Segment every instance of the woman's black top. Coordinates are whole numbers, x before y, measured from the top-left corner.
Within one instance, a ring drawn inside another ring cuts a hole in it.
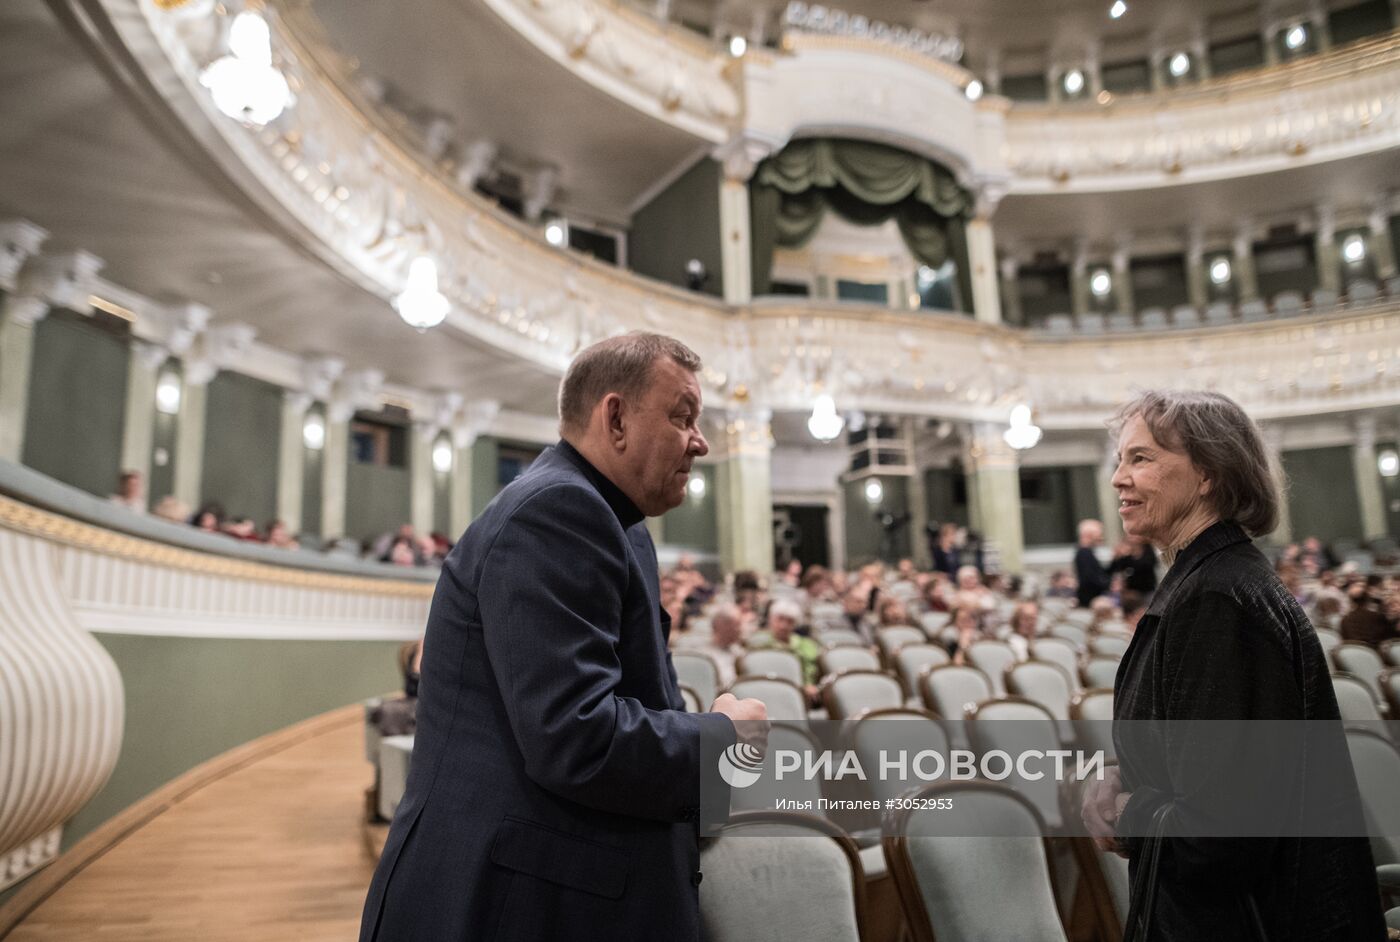
[[[1164,803],[1171,802],[1174,835],[1163,842],[1149,938],[1183,942],[1256,939],[1258,934],[1248,908],[1251,897],[1270,941],[1383,940],[1385,932],[1370,847],[1360,828],[1359,801],[1340,723],[1282,724],[1188,724],[1204,720],[1340,720],[1324,652],[1302,610],[1237,523],[1224,520],[1208,528],[1179,553],[1142,618],[1116,676],[1113,731],[1125,790],[1132,793],[1117,827],[1127,846],[1134,883],[1153,816]],[[1295,821],[1307,810],[1315,820],[1319,805],[1341,822],[1335,836],[1298,836],[1321,833],[1296,827],[1286,836],[1237,836],[1229,822],[1250,816],[1250,809],[1283,805]],[[1279,762],[1280,750],[1265,751],[1263,729],[1321,729],[1327,741],[1318,749],[1314,735]]]

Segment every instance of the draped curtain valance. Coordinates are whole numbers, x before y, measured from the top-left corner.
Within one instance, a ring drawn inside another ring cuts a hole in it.
[[[972,197],[945,168],[928,159],[889,146],[863,141],[836,139],[804,139],[793,142],[758,167],[751,184],[752,264],[754,293],[766,293],[771,283],[772,252],[775,246],[800,247],[814,235],[827,209],[858,225],[877,225],[893,217],[910,252],[921,263],[937,269],[952,255],[962,281],[966,267],[965,221],[972,208]]]

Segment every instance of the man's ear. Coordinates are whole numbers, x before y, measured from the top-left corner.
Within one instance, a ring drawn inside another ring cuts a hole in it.
[[[603,409],[608,441],[611,445],[620,451],[625,450],[626,430],[626,421],[624,404],[620,396],[615,393],[609,393],[603,400]]]

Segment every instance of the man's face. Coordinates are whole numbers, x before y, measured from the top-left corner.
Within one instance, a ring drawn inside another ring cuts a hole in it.
[[[668,358],[662,358],[653,366],[650,386],[640,402],[627,410],[624,464],[629,480],[624,489],[646,516],[657,516],[680,505],[685,498],[692,462],[708,453],[709,447],[698,425],[702,406],[700,386],[694,374]]]

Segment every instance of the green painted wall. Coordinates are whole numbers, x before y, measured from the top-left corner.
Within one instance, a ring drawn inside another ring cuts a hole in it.
[[[1350,448],[1344,446],[1282,452],[1283,465],[1289,482],[1288,503],[1291,517],[1292,533],[1296,541],[1312,535],[1326,541],[1342,537],[1358,539],[1362,531],[1359,502],[1355,487]]]
[[[303,446],[303,464],[302,533],[320,535],[322,530],[322,463],[324,459],[324,449],[310,449]],[[308,415],[314,412],[325,418],[325,406],[317,402],[309,408]]]
[[[1096,465],[1078,465],[1067,468],[1069,476],[1069,491],[1071,506],[1071,517],[1074,526],[1067,542],[1077,542],[1077,521],[1088,518],[1101,519],[1108,513],[1116,513],[1116,508],[1110,508],[1106,512],[1100,505],[1098,490],[1098,479],[1101,471]]]
[[[907,478],[895,476],[880,476],[884,491],[881,504],[873,506],[865,499],[864,489],[869,477],[842,483],[845,505],[846,550],[848,566],[858,566],[880,557],[881,541],[884,534],[875,514],[882,513],[902,514],[908,511],[908,495]],[[885,558],[887,562],[894,562],[899,558],[910,554],[910,524],[906,523],[898,532],[893,544],[893,552]]]
[[[494,437],[482,436],[474,444],[471,451],[472,469],[471,479],[472,495],[471,503],[473,519],[480,515],[498,492],[498,467],[499,443]]]
[[[371,540],[387,531],[394,530],[411,519],[410,493],[410,474],[408,468],[359,463],[352,459],[349,463],[346,486],[347,499],[345,528],[347,535],[362,541]]]
[[[126,703],[124,737],[118,762],[109,783],[71,820],[64,833],[65,848],[138,799],[196,765],[252,739],[345,704],[398,689],[402,682],[395,665],[399,642],[198,639],[95,634],[117,664],[123,680]],[[371,781],[371,771],[366,763],[364,780]]]
[[[1400,476],[1390,478],[1380,477],[1384,505],[1386,510],[1387,530],[1388,534],[1394,537],[1400,535]],[[1377,452],[1389,449],[1397,450],[1397,443],[1393,441],[1378,443]]]
[[[685,286],[685,266],[689,259],[696,258],[704,264],[709,276],[704,288],[705,293],[718,296],[722,294],[721,234],[719,201],[722,172],[718,162],[705,157],[634,214],[628,241],[628,263],[634,271],[680,286]]]
[[[1020,472],[1022,485],[1021,515],[1024,545],[1055,544],[1073,542],[1074,536],[1068,469],[1061,467],[1022,468]],[[1028,498],[1038,491],[1037,500]],[[1035,482],[1035,489],[1026,485]]]
[[[955,489],[957,485],[957,481],[963,477],[961,469],[929,468],[925,472],[925,484],[927,519],[932,524],[955,523],[961,526],[966,526],[969,520],[967,503],[956,503]]]
[[[282,390],[277,386],[233,372],[221,372],[209,383],[207,395],[201,502],[219,502],[230,517],[250,516],[260,529],[276,516],[282,399]]]
[[[75,313],[55,309],[35,327],[22,463],[54,478],[102,497],[115,491],[120,468],[127,376],[127,345],[124,339],[95,325]]]
[[[173,493],[174,485],[174,460],[179,417],[162,413],[153,407],[154,417],[152,435],[151,471],[147,487],[149,506],[153,507],[160,498]],[[157,373],[157,382],[165,372],[179,374],[182,370],[178,360],[170,358]],[[191,507],[191,513],[198,509]]]
[[[668,512],[663,518],[663,536],[665,544],[690,548],[704,552],[719,552],[716,504],[716,466],[695,464],[691,473],[701,475],[706,482],[705,495],[698,500],[688,496],[680,506]]]

